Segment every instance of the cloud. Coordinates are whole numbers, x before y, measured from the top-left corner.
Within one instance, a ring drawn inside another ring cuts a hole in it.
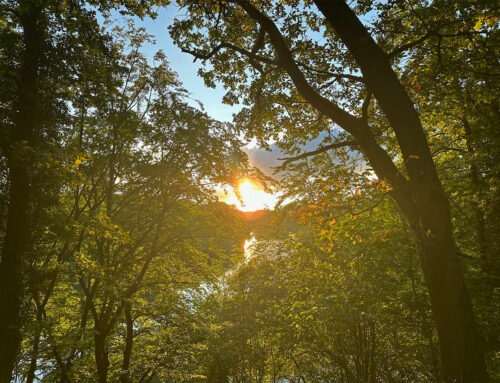
[[[282,162],[277,159],[279,158],[288,157],[285,153],[279,149],[275,142],[270,147],[271,151],[255,146],[251,146],[244,149],[248,156],[251,165],[257,167],[265,174],[279,180],[282,176],[282,174],[273,174],[274,172],[273,167],[281,166]],[[305,152],[315,150],[322,141],[324,137],[323,133],[320,137],[310,141],[305,145],[301,146],[302,152]]]
[[[269,176],[273,176],[274,171],[272,168],[280,165],[282,163],[277,159],[284,156],[284,154],[276,145],[275,143],[270,146],[271,151],[269,151],[259,147],[255,147],[249,148],[244,149],[248,156],[250,164],[258,168],[265,174]]]

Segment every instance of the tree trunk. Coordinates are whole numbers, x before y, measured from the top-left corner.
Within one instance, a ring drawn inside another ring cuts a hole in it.
[[[416,207],[410,211],[406,203],[398,202],[409,220],[418,242],[419,254],[430,297],[432,309],[438,332],[442,361],[443,375],[446,381],[467,382],[481,382],[488,381],[480,340],[476,328],[471,302],[467,291],[452,234],[450,214],[448,201],[442,189],[437,175],[428,144],[417,113],[411,100],[392,69],[388,57],[380,48],[344,0],[314,0],[317,6],[337,33],[359,65],[368,88],[375,96],[388,119],[397,138],[409,177],[409,198]],[[395,193],[408,194],[407,190],[395,190]]]
[[[33,338],[33,343],[31,356],[30,365],[27,375],[26,379],[26,383],[34,383],[35,374],[37,367],[37,362],[39,350],[39,346],[41,333],[42,329],[42,313],[41,309],[37,306],[36,318],[37,322],[37,326],[36,331]]]
[[[125,346],[123,354],[122,369],[120,376],[120,383],[130,383],[130,362],[132,353],[133,337],[133,320],[131,311],[131,307],[130,303],[124,303],[124,313],[125,315],[126,329]]]
[[[5,239],[0,267],[0,307],[2,307],[2,315],[0,315],[0,382],[10,382],[21,340],[20,331],[20,311],[23,292],[22,275],[22,258],[25,251],[28,234],[27,212],[29,199],[28,193],[29,179],[26,171],[20,167],[10,169],[10,200]]]
[[[2,310],[0,317],[0,382],[10,382],[20,344],[21,303],[23,296],[23,260],[28,244],[30,231],[29,216],[30,186],[31,152],[34,148],[33,138],[39,118],[38,94],[38,73],[42,52],[42,38],[43,34],[42,19],[42,10],[38,1],[27,1],[21,1],[18,9],[23,36],[24,47],[18,85],[17,96],[18,114],[15,129],[12,133],[12,144],[8,156],[10,188],[6,230],[0,265],[0,306]]]
[[[98,379],[98,383],[107,383],[107,377],[109,364],[108,355],[106,347],[106,334],[102,331],[97,328],[94,331],[94,338],[95,360],[97,369]]]
[[[445,381],[458,382],[488,382],[488,378],[474,318],[471,304],[465,284],[455,245],[450,234],[449,236],[427,238],[419,242],[418,246],[419,254],[430,298],[432,310],[438,333],[441,355],[443,374]],[[426,236],[422,232],[420,236]]]

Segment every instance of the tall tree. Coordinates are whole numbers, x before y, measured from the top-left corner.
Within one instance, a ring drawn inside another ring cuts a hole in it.
[[[15,120],[7,133],[10,139],[9,146],[5,147],[9,170],[9,203],[5,234],[0,265],[0,305],[5,311],[0,317],[0,381],[6,382],[10,380],[20,342],[21,312],[21,303],[23,296],[23,277],[22,270],[23,258],[28,246],[30,234],[29,205],[34,153],[37,149],[36,138],[40,131],[41,117],[39,87],[39,74],[42,63],[46,30],[46,22],[42,2],[27,0],[19,3],[16,8],[19,26],[22,31],[22,52],[20,56],[20,69],[17,77],[16,98],[11,104],[17,109]]]
[[[415,236],[422,267],[426,280],[439,337],[444,378],[448,381],[488,381],[483,352],[452,231],[448,198],[443,191],[417,109],[398,77],[391,60],[397,54],[412,48],[425,38],[399,46],[393,46],[393,51],[385,52],[349,6],[342,0],[303,2],[297,1],[268,3],[243,0],[212,2],[202,5],[189,1],[178,2],[190,11],[190,19],[178,20],[172,30],[173,37],[182,48],[199,59],[209,60],[216,71],[204,71],[205,83],[214,86],[214,80],[221,80],[230,90],[224,100],[232,104],[243,97],[246,103],[254,106],[240,113],[240,121],[247,123],[249,135],[255,134],[264,142],[270,136],[303,142],[325,130],[330,133],[331,141],[317,150],[325,150],[344,145],[361,150],[378,178],[391,186],[390,192],[407,219]],[[448,38],[443,29],[450,24],[448,19],[436,24],[429,34]],[[359,2],[359,7],[366,13],[377,8],[377,4]],[[382,120],[371,120],[367,112],[372,108],[384,116]],[[428,5],[429,12],[438,10],[438,2]],[[384,30],[374,30],[381,41],[384,37]],[[402,164],[393,160],[395,154],[402,157]],[[335,132],[334,125],[340,126],[345,133]],[[198,31],[205,27],[211,32],[205,35]],[[395,144],[387,148],[387,137]],[[313,40],[321,32],[324,38]],[[299,151],[295,144],[287,147]],[[313,2],[321,14],[313,9]]]
[[[179,326],[181,334],[189,325],[184,318],[176,318],[177,312],[189,312],[187,295],[202,289],[199,285],[220,275],[232,261],[236,246],[247,232],[229,207],[215,202],[213,184],[228,183],[248,170],[248,163],[232,125],[215,121],[186,102],[186,93],[169,67],[164,54],[158,51],[151,64],[141,52],[142,45],[150,41],[150,35],[129,25],[113,29],[114,42],[105,41],[104,49],[90,50],[78,60],[77,78],[71,92],[72,116],[60,141],[57,174],[59,185],[57,192],[58,201],[37,219],[39,228],[33,242],[36,254],[25,271],[31,301],[32,321],[26,321],[24,346],[18,374],[34,382],[36,372],[45,378],[71,382],[86,376],[101,382],[119,378],[122,382],[168,374],[159,362],[168,363],[173,351],[162,343],[171,327]],[[136,351],[143,345],[152,351],[145,354]],[[179,353],[188,358],[189,352]]]
[[[122,11],[143,16],[151,11],[151,6],[132,4],[125,1],[108,2],[92,1],[74,1],[66,3],[48,0],[10,0],[1,3],[2,31],[2,40],[7,43],[2,47],[2,72],[5,76],[2,82],[2,127],[6,129],[1,141],[2,159],[7,164],[8,172],[7,180],[8,190],[5,200],[8,206],[6,215],[5,232],[0,263],[0,305],[6,308],[5,315],[0,316],[0,380],[9,381],[20,341],[20,329],[22,324],[21,305],[25,291],[25,279],[24,264],[31,245],[31,231],[38,224],[33,219],[34,190],[38,187],[36,198],[41,198],[50,183],[39,169],[44,167],[49,147],[57,142],[57,136],[65,125],[70,114],[67,90],[71,87],[81,53],[94,44],[102,43],[102,34],[98,33],[87,43],[81,43],[96,31],[96,11],[88,8],[92,6],[105,13],[114,8],[123,7]],[[78,52],[77,46],[83,47]]]

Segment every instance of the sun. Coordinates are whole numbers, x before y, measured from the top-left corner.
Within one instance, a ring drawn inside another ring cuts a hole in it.
[[[219,201],[236,207],[240,212],[249,213],[267,209],[268,210],[273,210],[278,201],[278,194],[274,193],[269,193],[264,190],[257,184],[246,178],[239,180],[236,188],[227,189],[221,188],[216,190],[216,195]]]
[[[271,194],[267,193],[263,190],[257,185],[248,179],[244,179],[239,183],[238,188],[238,194],[240,198],[241,202],[241,206],[237,206],[239,210],[249,212],[265,209],[270,207],[270,205],[273,205],[273,198]]]

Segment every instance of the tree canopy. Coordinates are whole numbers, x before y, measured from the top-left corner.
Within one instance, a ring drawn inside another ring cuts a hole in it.
[[[206,382],[210,383],[415,382],[488,382],[500,379],[499,348],[500,277],[499,98],[500,13],[496,1],[396,0],[316,0],[98,1],[6,0],[0,4],[0,108],[2,131],[0,142],[0,382]],[[196,104],[169,63],[169,51],[145,54],[154,37],[135,20],[155,17],[160,7],[174,7],[178,14],[168,28],[172,40],[184,53],[202,64],[198,74],[206,87],[224,87],[223,103],[242,106],[231,123],[218,121]],[[246,155],[248,141],[282,153],[275,178],[255,168]],[[275,192],[280,200],[274,208],[243,212],[220,196],[230,191],[243,207],[260,193]]]

